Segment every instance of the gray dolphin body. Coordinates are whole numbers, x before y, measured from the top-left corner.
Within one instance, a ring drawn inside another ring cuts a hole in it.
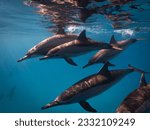
[[[45,55],[49,52],[48,51],[55,47],[59,45],[73,40],[77,38],[78,36],[74,34],[67,34],[63,31],[61,31],[59,32],[55,35],[44,40],[39,43],[30,49],[24,57],[18,60],[18,62],[20,62],[28,58],[29,58],[41,55]]]
[[[70,58],[73,57],[85,54],[92,51],[101,49],[106,48],[113,48],[121,50],[119,49],[121,48],[102,42],[98,42],[90,39],[86,37],[86,32],[84,29],[80,34],[78,38],[77,39],[67,43],[62,44],[58,46],[57,46],[49,51],[50,52],[46,53],[48,54],[39,60],[42,60],[50,58],[64,58],[69,64],[74,65],[78,65]]]
[[[121,113],[141,113],[146,111],[150,109],[150,84],[147,83],[145,79],[144,72],[141,76],[139,88],[138,88],[129,94],[123,101],[117,109],[116,112]]]
[[[108,62],[106,63],[105,63],[101,70],[96,74],[94,74],[83,79],[76,83],[66,90],[52,102],[48,104],[43,107],[42,108],[42,109],[46,109],[52,107],[60,105],[72,104],[73,103],[78,103],[87,111],[92,112],[96,112],[96,110],[90,106],[90,105],[86,100],[95,96],[105,91],[116,83],[118,82],[124,77],[135,70],[136,70],[135,68],[131,67],[127,69],[113,70],[109,71],[108,68],[108,66],[113,66]]]
[[[139,40],[137,39],[131,39],[133,38],[125,40],[124,40],[117,42],[114,37],[113,35],[110,41],[111,46],[112,44],[122,49],[122,50],[110,48],[108,49],[103,49],[97,52],[89,61],[85,66],[82,67],[85,68],[94,64],[100,63],[104,63],[112,59],[122,52],[124,50],[130,45],[136,42],[137,41]]]

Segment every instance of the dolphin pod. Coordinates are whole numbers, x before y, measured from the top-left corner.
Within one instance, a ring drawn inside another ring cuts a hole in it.
[[[63,5],[73,8],[77,7],[80,18],[81,22],[85,22],[87,18],[94,14],[100,14],[104,15],[107,19],[111,20],[113,28],[121,28],[126,25],[123,24],[124,21],[128,22],[127,24],[132,22],[132,18],[130,13],[122,11],[120,7],[127,3],[131,3],[130,8],[135,9],[140,9],[140,5],[134,5],[133,2],[135,0],[50,0],[31,0],[39,3],[44,5],[48,5],[48,7],[44,6],[38,6],[42,9],[38,12],[43,15],[47,14],[53,17],[51,21],[59,27],[58,31],[55,35],[44,40],[39,43],[33,47],[26,53],[24,57],[19,59],[18,62],[20,62],[26,59],[31,58],[37,56],[42,56],[39,60],[45,60],[53,58],[63,58],[68,63],[77,67],[77,63],[74,62],[72,58],[81,55],[85,54],[92,51],[98,51],[88,62],[83,68],[96,64],[104,63],[103,67],[101,68],[99,72],[84,78],[74,84],[63,92],[58,96],[51,102],[41,107],[42,110],[57,106],[73,104],[74,103],[78,103],[82,108],[88,112],[98,112],[93,106],[89,104],[87,100],[101,94],[107,90],[112,87],[126,76],[131,73],[135,71],[141,73],[141,76],[139,88],[130,93],[123,101],[120,105],[116,110],[116,112],[144,112],[150,108],[150,85],[146,82],[145,77],[145,73],[150,73],[134,67],[129,64],[127,69],[109,70],[109,66],[115,66],[109,62],[109,61],[115,57],[123,51],[132,44],[143,39],[132,38],[120,41],[116,41],[114,35],[111,36],[109,43],[100,41],[93,40],[86,36],[86,30],[81,31],[79,35],[75,34],[66,33],[64,29],[67,23],[72,23],[71,19],[65,19],[70,17],[68,13],[67,17],[63,17],[69,12],[72,16],[71,11],[66,13],[63,9],[59,8]],[[101,7],[97,7],[93,9],[86,8],[87,5],[93,1],[98,2],[111,2],[108,4],[102,5]],[[51,3],[53,3],[53,8],[49,8]],[[54,6],[57,5],[58,10],[53,10],[57,7]],[[68,21],[64,24],[62,24],[63,21]],[[55,14],[54,17],[50,14]]]
[[[73,65],[78,65],[69,57],[74,57],[80,55],[85,54],[92,51],[97,50],[103,49],[106,48],[106,49],[108,48],[112,48],[116,50],[120,50],[122,49],[118,47],[113,45],[114,44],[110,45],[108,44],[103,42],[99,42],[92,40],[91,39],[86,37],[86,32],[84,29],[79,35],[77,39],[74,40],[67,43],[66,43],[59,45],[56,47],[48,51],[50,52],[46,53],[48,54],[42,58],[39,59],[42,60],[55,57],[59,57],[63,58],[69,63]]]
[[[138,88],[132,92],[125,98],[117,109],[116,112],[121,113],[141,113],[146,111],[149,110],[150,106],[150,84],[148,84],[145,78],[145,73],[142,73],[141,76],[139,87],[140,88]]]
[[[103,49],[112,48],[115,50],[120,50],[122,49],[116,46],[117,45],[109,44],[102,42],[98,42],[86,37],[86,32],[84,29],[78,36],[74,34],[66,34],[63,29],[55,35],[44,40],[30,49],[26,55],[22,58],[17,61],[20,62],[28,58],[30,58],[34,56],[45,55],[42,59],[41,57],[40,60],[44,60],[44,59],[60,57],[65,59],[68,63],[72,65],[77,66],[77,64],[69,57],[72,57],[80,55],[85,54],[91,51]]]
[[[95,74],[89,76],[79,81],[66,90],[52,102],[42,107],[42,109],[46,109],[52,107],[60,105],[63,105],[75,103],[79,103],[86,111],[93,112],[97,112],[87,101],[88,99],[93,97],[105,91],[121,80],[124,77],[130,73],[136,71],[140,72],[145,73],[145,72],[141,70],[131,66],[128,66],[130,67],[126,69],[114,70],[109,70],[108,67],[110,66],[114,66],[114,65],[108,62],[106,62],[99,72]]]
[[[77,38],[77,35],[73,34],[69,34],[65,33],[63,29],[59,30],[58,30],[57,34],[42,41],[30,49],[24,57],[18,60],[18,62],[20,62],[28,58],[29,58],[41,55],[46,55],[49,50],[57,46],[66,42],[68,42]]]
[[[110,44],[113,45],[118,46],[116,47],[120,48],[120,50],[118,49],[119,50],[111,48],[107,49],[102,49],[97,52],[88,62],[85,66],[82,67],[85,68],[94,64],[100,63],[104,63],[114,58],[123,51],[129,46],[134,43],[140,40],[143,40],[141,39],[134,39],[132,38],[120,41],[117,42],[115,39],[114,35],[113,35],[110,41]]]

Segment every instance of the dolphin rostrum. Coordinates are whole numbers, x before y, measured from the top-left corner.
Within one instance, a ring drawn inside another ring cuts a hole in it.
[[[133,38],[120,41],[117,42],[115,39],[114,34],[111,38],[110,42],[111,46],[112,44],[122,49],[119,50],[119,49],[108,48],[110,49],[102,49],[95,54],[89,61],[85,66],[82,67],[85,68],[94,64],[100,63],[104,63],[110,60],[115,57],[128,47],[130,45],[133,43],[134,43],[139,40],[142,40],[140,39],[135,39]]]
[[[18,60],[18,62],[20,62],[28,58],[30,58],[36,56],[42,55],[46,55],[48,51],[55,47],[59,45],[73,40],[77,38],[78,36],[74,34],[66,34],[64,31],[64,29],[59,29],[57,33],[57,34],[42,41],[30,49],[24,57]]]
[[[138,88],[129,94],[123,101],[117,109],[116,112],[121,113],[141,113],[146,111],[150,109],[150,84],[147,83],[145,77],[145,73],[142,73],[141,76],[139,88]]]
[[[42,60],[50,58],[64,58],[69,64],[74,65],[76,66],[77,64],[70,58],[73,57],[78,56],[84,54],[85,54],[92,51],[106,48],[113,48],[117,50],[121,50],[121,48],[120,48],[115,45],[111,45],[103,42],[99,42],[92,40],[91,39],[86,37],[86,32],[84,29],[80,34],[77,39],[74,40],[60,45],[55,47],[55,48],[52,49],[47,53],[48,54],[39,60]]]
[[[76,83],[66,90],[56,98],[53,102],[49,103],[40,109],[45,109],[56,106],[61,105],[76,103],[79,103],[86,111],[93,112],[97,112],[87,101],[88,99],[93,97],[105,91],[118,82],[124,77],[130,73],[134,71],[142,71],[136,68],[130,67],[128,69],[112,70],[108,70],[109,65],[110,66],[115,66],[108,62],[106,62],[102,68],[98,73],[94,74],[83,79]]]

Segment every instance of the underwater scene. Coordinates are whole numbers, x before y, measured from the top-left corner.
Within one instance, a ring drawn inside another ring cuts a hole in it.
[[[146,113],[150,112],[150,36],[150,0],[61,0],[0,0],[0,60],[0,112],[3,113],[87,113],[91,112],[106,113]]]

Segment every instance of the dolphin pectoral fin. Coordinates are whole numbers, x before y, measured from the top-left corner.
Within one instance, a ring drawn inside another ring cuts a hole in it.
[[[88,102],[84,101],[80,102],[79,103],[83,109],[84,109],[89,112],[97,112],[97,110],[92,107]]]
[[[17,62],[20,62],[28,58],[30,56],[26,55],[24,57],[19,59]]]
[[[91,65],[93,65],[89,63],[87,64],[82,67],[83,69],[90,66]]]
[[[65,61],[70,64],[74,66],[78,66],[77,65],[72,59],[68,57],[64,57]]]

